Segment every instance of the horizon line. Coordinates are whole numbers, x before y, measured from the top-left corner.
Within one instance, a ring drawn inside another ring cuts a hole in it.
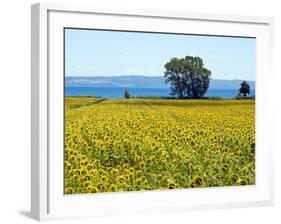
[[[103,75],[82,75],[84,76],[76,75],[66,75],[63,77],[68,78],[66,77],[85,78],[90,78],[99,77],[110,78],[127,77],[140,77],[153,78],[157,78],[162,77],[160,78],[165,78],[164,76],[156,75],[152,76],[142,75],[119,75],[115,76],[111,75],[107,76]],[[223,78],[211,78],[211,80],[224,80],[231,81],[240,80],[251,81],[256,82],[256,80],[251,80],[240,78],[231,79]]]

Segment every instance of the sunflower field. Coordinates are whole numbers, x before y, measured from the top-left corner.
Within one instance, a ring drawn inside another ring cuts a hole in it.
[[[65,194],[153,190],[187,188],[245,185],[255,185],[255,100],[180,100],[158,99],[111,99],[107,100],[95,98],[75,98],[65,99]]]
[[[78,108],[83,106],[87,106],[92,104],[97,103],[103,100],[104,99],[99,98],[89,97],[79,97],[81,98],[73,97],[69,97],[65,98],[65,109],[69,109]]]

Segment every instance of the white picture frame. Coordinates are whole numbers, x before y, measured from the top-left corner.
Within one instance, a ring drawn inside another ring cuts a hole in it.
[[[270,96],[270,86],[273,75],[272,66],[273,34],[273,19],[269,18],[180,12],[115,9],[102,9],[94,7],[44,3],[38,3],[31,6],[32,24],[32,119],[31,178],[31,214],[34,219],[42,220],[106,216],[145,213],[182,211],[196,209],[207,209],[231,207],[241,207],[273,205],[273,158],[272,135],[273,125],[268,115],[270,111],[266,105]],[[63,27],[94,28],[116,30],[126,30],[174,33],[185,33],[226,36],[249,36],[257,38],[257,71],[256,94],[256,182],[255,186],[228,187],[163,191],[159,191],[99,194],[94,196],[88,194],[84,195],[64,196],[63,191],[63,116],[63,49]]]

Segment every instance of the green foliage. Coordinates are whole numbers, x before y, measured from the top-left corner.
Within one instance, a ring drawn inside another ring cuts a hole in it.
[[[127,89],[125,89],[124,93],[124,97],[125,99],[129,99],[130,97],[130,95]]]
[[[245,97],[248,95],[246,94],[250,94],[250,85],[245,81],[244,80],[241,84],[241,86],[239,90],[240,95],[243,95]]]
[[[66,97],[64,101],[66,110],[70,109],[79,108],[84,106],[88,106],[94,104],[102,102],[105,99],[98,97],[92,97],[90,96],[86,97],[82,96],[83,97]]]
[[[224,100],[224,98],[219,96],[207,96],[209,97],[204,97],[201,99],[214,100]]]
[[[247,97],[241,96],[239,93],[235,98],[235,99],[240,100],[255,100],[255,96],[245,96]]]
[[[206,92],[209,86],[210,81],[211,71],[204,67],[203,60],[199,57],[186,56],[185,58],[172,58],[169,62],[165,64],[165,69],[166,69],[165,73],[166,83],[171,83],[171,91],[172,91],[171,95],[178,97],[179,99],[188,98],[193,98],[197,99],[202,97]]]

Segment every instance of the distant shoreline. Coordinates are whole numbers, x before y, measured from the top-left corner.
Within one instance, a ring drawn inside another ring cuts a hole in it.
[[[65,77],[64,83],[66,88],[133,88],[137,89],[141,88],[146,89],[150,88],[153,89],[169,89],[170,85],[165,82],[164,76],[122,76],[111,76],[105,77],[101,76],[89,77],[77,77],[74,76],[70,77]],[[233,80],[211,79],[209,86],[209,90],[216,89],[239,89],[241,84],[244,80],[240,79],[242,80],[237,79]],[[249,84],[251,89],[254,90],[255,88],[255,81],[245,80]],[[155,94],[158,95],[163,95],[161,94]],[[168,94],[163,94],[166,95]]]
[[[126,88],[131,97],[140,98],[173,98],[171,95],[171,90],[168,88],[151,88],[145,87],[147,88],[125,87],[97,87],[89,85],[88,86],[82,85],[76,85],[72,86],[65,86],[65,96],[94,96],[109,99],[115,98],[119,99],[124,98],[124,92]],[[207,98],[215,98],[232,99],[236,97],[238,93],[238,89],[217,89],[209,88],[204,97]],[[254,98],[255,90],[251,90],[250,96]]]
[[[132,100],[136,99],[145,100],[224,100],[228,101],[235,100],[255,100],[255,96],[250,96],[238,98],[222,98],[217,96],[211,97],[193,98],[185,98],[181,99],[173,97],[152,96],[135,96],[128,98],[130,99],[120,98],[104,98],[97,96],[65,96],[65,98],[96,98],[104,100],[123,100],[121,99],[128,100]]]

